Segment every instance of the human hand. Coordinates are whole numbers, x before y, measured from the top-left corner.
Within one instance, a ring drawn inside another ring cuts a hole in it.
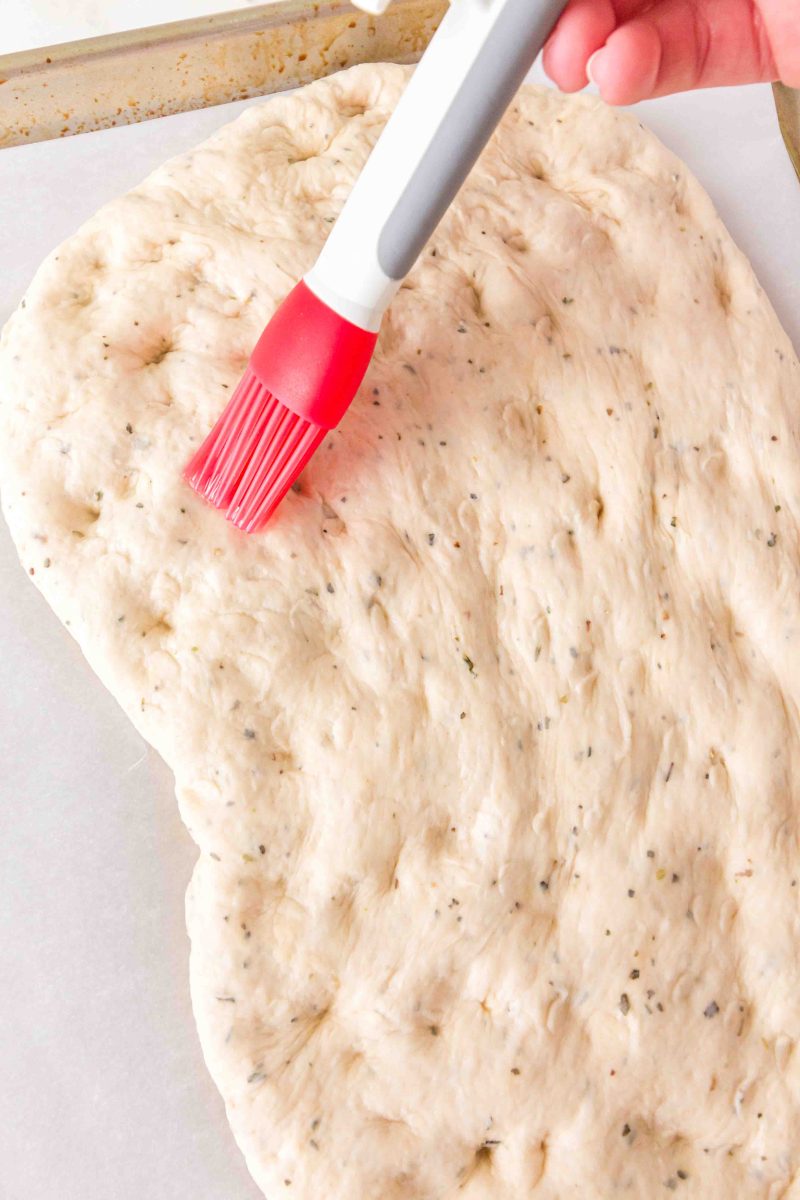
[[[800,86],[800,0],[571,0],[544,49],[544,68],[563,92],[576,92],[587,84],[587,66],[604,99],[611,104],[631,104],[647,98],[696,88],[781,80],[790,86]]]

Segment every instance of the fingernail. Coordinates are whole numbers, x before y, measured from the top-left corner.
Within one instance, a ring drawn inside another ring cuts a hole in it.
[[[603,52],[601,48],[591,55],[586,65],[586,73],[590,82],[596,86],[599,86],[594,74],[594,65],[599,54]]]

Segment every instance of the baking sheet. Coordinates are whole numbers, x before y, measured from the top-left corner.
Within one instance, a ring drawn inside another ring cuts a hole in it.
[[[202,1063],[188,999],[188,945],[183,924],[183,896],[195,854],[177,816],[170,773],[135,733],[20,569],[4,526],[0,530],[0,1049],[4,1085],[0,1091],[0,1195],[6,1200],[252,1200],[259,1197],[228,1132],[221,1103]],[[714,198],[736,240],[747,251],[796,346],[800,340],[800,190],[780,138],[770,91],[765,87],[672,98],[640,106],[640,116],[689,163]],[[193,145],[245,107],[241,103],[76,138],[0,151],[0,225],[3,253],[0,281],[0,324],[10,314],[42,257],[106,200],[132,186],[163,159]]]
[[[384,14],[369,15],[347,0],[269,0],[265,3],[232,12],[168,22],[0,57],[0,149],[108,128],[297,88],[356,63],[386,61],[408,63],[417,62],[446,8],[446,0],[393,0]]]

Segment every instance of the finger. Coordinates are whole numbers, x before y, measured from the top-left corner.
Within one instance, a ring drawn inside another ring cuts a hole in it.
[[[774,56],[778,74],[781,80],[790,87],[800,88],[800,22],[796,5],[787,3],[786,0],[761,0],[759,7],[762,18],[762,31],[768,52]]]
[[[571,0],[545,46],[543,62],[545,71],[563,92],[576,92],[587,85],[586,65],[590,57],[605,44],[616,26],[617,20],[612,0]]]
[[[543,64],[546,72],[563,91],[578,91],[587,84],[587,64],[592,55],[601,48],[618,25],[640,13],[651,0],[570,0],[566,8],[544,48]]]
[[[647,21],[639,19],[628,23],[612,33],[604,47],[593,55],[588,68],[592,80],[597,86],[603,99],[611,105],[628,105],[652,96],[658,81],[662,54],[662,45],[656,29]]]
[[[700,87],[710,87],[768,80],[776,77],[777,69],[760,20],[755,16],[751,0],[659,0],[646,13],[622,24],[611,34],[603,48],[591,60],[591,74],[605,100],[613,104],[631,104],[647,98]]]

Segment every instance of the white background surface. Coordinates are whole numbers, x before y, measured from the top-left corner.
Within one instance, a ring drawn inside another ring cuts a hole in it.
[[[201,16],[267,2],[269,0],[2,0],[2,19],[0,23],[0,54],[66,41],[197,16]]]
[[[170,774],[129,725],[19,567],[4,526],[0,531],[0,1152],[2,1200],[254,1200],[258,1196],[228,1132],[219,1098],[202,1064],[189,1006],[183,895],[194,858],[193,846],[178,821]],[[642,106],[641,116],[691,166],[710,191],[739,244],[747,251],[795,343],[800,343],[800,190],[780,141],[769,91],[759,87],[676,98]],[[0,324],[9,315],[43,256],[103,202],[133,185],[164,158],[192,145],[244,106],[233,105],[83,137],[0,152]],[[63,6],[55,0],[10,4],[44,19]],[[159,3],[161,20],[202,8],[187,0],[173,11]],[[30,19],[19,23],[18,44],[40,28]],[[87,32],[76,19],[64,36]],[[151,17],[144,2],[135,7],[143,22]],[[107,7],[112,14],[134,10],[130,4]]]

